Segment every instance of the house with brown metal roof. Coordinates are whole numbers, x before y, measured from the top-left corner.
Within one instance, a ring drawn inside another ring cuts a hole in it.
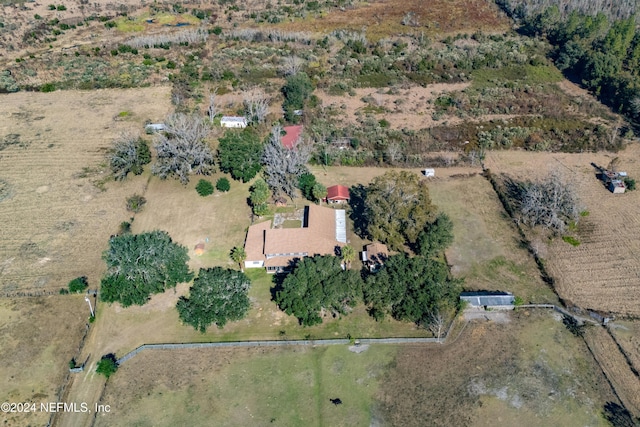
[[[271,228],[271,221],[266,221],[249,227],[245,244],[246,259],[244,268],[266,268],[269,273],[279,272],[287,269],[293,260],[308,256],[321,255],[335,255],[336,247],[340,247],[346,244],[346,221],[345,211],[333,209],[316,205],[306,207],[304,226],[300,228]]]

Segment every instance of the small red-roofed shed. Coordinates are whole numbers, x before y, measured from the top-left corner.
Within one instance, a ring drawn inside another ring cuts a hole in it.
[[[335,185],[327,188],[327,195],[326,200],[330,203],[341,203],[348,202],[350,198],[349,191],[348,187],[341,185]]]
[[[294,148],[300,141],[302,133],[303,127],[302,125],[296,125],[294,126],[287,126],[283,128],[285,135],[281,137],[281,142],[284,147],[290,150]]]

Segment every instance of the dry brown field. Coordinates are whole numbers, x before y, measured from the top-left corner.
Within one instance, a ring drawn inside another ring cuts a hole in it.
[[[464,122],[473,121],[507,120],[516,117],[515,115],[495,114],[478,116],[472,119],[465,119],[452,115],[444,115],[438,120],[434,120],[432,116],[435,111],[433,101],[441,95],[462,90],[469,87],[471,83],[440,83],[428,85],[426,87],[416,86],[400,89],[398,93],[390,94],[388,88],[377,89],[371,88],[364,88],[354,89],[355,95],[334,96],[318,90],[317,95],[322,102],[323,107],[338,108],[342,117],[348,122],[356,123],[358,117],[373,111],[376,117],[388,121],[391,128],[398,129],[413,129],[418,130],[440,125],[446,122],[449,126],[454,126]],[[363,98],[372,100],[366,103]]]
[[[0,334],[2,342],[0,348],[0,402],[30,402],[38,405],[37,411],[32,413],[3,413],[1,419],[4,426],[47,425],[49,413],[39,411],[40,402],[55,402],[59,400],[59,389],[68,374],[69,361],[78,355],[78,346],[84,333],[89,310],[81,295],[54,296],[41,297],[0,298]]]
[[[126,130],[142,132],[145,119],[160,120],[169,112],[169,88],[158,87],[145,89],[53,92],[44,94],[24,92],[2,96],[0,107],[0,180],[4,183],[9,194],[0,204],[0,292],[32,290],[57,290],[76,277],[86,275],[94,289],[104,268],[100,253],[107,247],[109,236],[117,232],[119,224],[132,216],[125,208],[125,197],[144,191],[145,182],[141,179],[105,183],[103,192],[99,187],[109,173],[104,167],[105,153],[114,138]],[[129,112],[125,121],[117,119],[120,112]]]
[[[491,0],[469,0],[452,2],[445,0],[441,0],[426,2],[419,0],[391,0],[356,3],[356,7],[343,10],[333,10],[318,17],[311,17],[306,19],[278,25],[288,30],[299,31],[307,31],[327,33],[333,30],[346,28],[355,31],[366,29],[368,38],[375,40],[392,35],[407,33],[442,34],[458,32],[472,32],[477,31],[494,32],[508,30],[511,26],[509,20]],[[416,26],[402,26],[402,20],[408,12],[413,12]]]
[[[634,321],[616,321],[609,329],[609,330],[615,338],[615,340],[623,350],[636,372],[640,372],[640,322]]]
[[[563,299],[582,308],[633,316],[640,316],[640,265],[638,261],[640,256],[640,191],[631,191],[621,195],[613,195],[597,180],[591,163],[606,167],[615,156],[621,160],[619,170],[627,171],[631,177],[640,179],[639,144],[632,144],[619,153],[585,153],[573,154],[551,153],[532,153],[520,151],[494,151],[487,154],[486,166],[494,173],[504,173],[516,179],[530,180],[542,177],[553,169],[559,169],[574,182],[584,209],[590,213],[581,219],[576,233],[581,245],[575,247],[557,238],[550,241],[543,239],[538,241],[536,236],[531,237],[555,282],[556,290]]]
[[[552,316],[546,311],[513,311],[510,323],[478,322],[469,324],[456,340],[441,347],[415,346],[400,347],[395,362],[382,382],[378,396],[379,411],[391,426],[423,426],[426,418],[431,426],[508,426],[521,425],[544,426],[609,426],[601,414],[606,402],[618,402],[597,365],[582,340],[570,334],[557,316]]]
[[[585,332],[585,339],[595,358],[625,406],[634,417],[640,417],[640,380],[636,374],[632,371],[623,355],[619,350],[615,342],[606,329],[599,327],[587,328]]]

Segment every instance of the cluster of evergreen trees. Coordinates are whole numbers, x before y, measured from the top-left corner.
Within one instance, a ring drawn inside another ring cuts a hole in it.
[[[622,19],[611,20],[602,12],[593,15],[585,14],[578,9],[564,15],[557,6],[552,6],[540,11],[531,11],[527,13],[524,8],[514,8],[507,5],[505,9],[521,22],[521,31],[530,36],[544,36],[554,47],[552,57],[558,67],[569,77],[581,83],[599,97],[601,101],[632,119],[638,119],[640,115],[640,86],[638,82],[640,75],[640,32],[636,28],[635,14]]]

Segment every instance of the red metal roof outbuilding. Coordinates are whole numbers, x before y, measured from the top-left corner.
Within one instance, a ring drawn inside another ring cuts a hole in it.
[[[290,150],[294,148],[299,142],[302,133],[303,125],[296,125],[294,126],[287,126],[283,128],[285,135],[281,137],[281,142],[284,147]]]
[[[335,185],[327,188],[327,195],[326,199],[329,201],[345,201],[349,200],[350,196],[349,195],[349,191],[348,187],[341,185]]]

